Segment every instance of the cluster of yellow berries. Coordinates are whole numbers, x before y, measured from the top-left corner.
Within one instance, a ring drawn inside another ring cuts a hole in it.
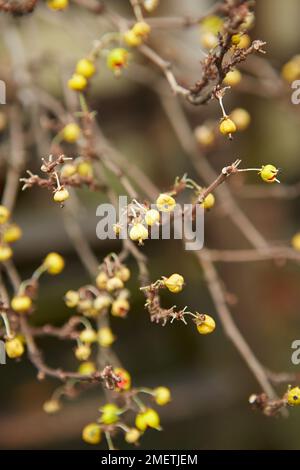
[[[106,425],[110,425],[116,423],[119,419],[119,415],[123,411],[113,403],[109,403],[100,408],[102,415],[99,422]],[[124,391],[128,391],[131,387],[131,378],[129,373],[125,369],[117,367],[113,369],[113,373],[120,379],[115,389],[116,392]],[[46,401],[43,405],[43,410],[49,414],[53,414],[60,411],[62,405],[60,401],[57,396],[56,392],[53,397],[49,400]],[[85,375],[87,374],[91,374],[96,371],[95,364],[91,362],[83,362],[79,368],[79,372]],[[90,434],[87,430],[85,434]],[[85,438],[86,442],[88,442]],[[86,429],[87,427],[83,428]]]
[[[148,23],[142,21],[140,22],[135,23],[133,27],[125,32],[124,36],[124,40],[126,44],[132,47],[135,47],[141,45],[148,37],[151,31],[151,29]]]
[[[79,361],[83,361],[78,368],[78,372],[84,375],[89,375],[96,371],[96,365],[92,362],[85,362],[90,358],[92,350],[91,349],[92,344],[97,342],[101,347],[106,348],[110,347],[116,339],[110,327],[102,327],[97,331],[90,326],[81,331],[79,335],[79,341],[77,346],[75,349],[75,356]]]
[[[222,120],[219,126],[219,130],[223,135],[227,135],[229,129],[233,133],[237,131],[241,132],[246,130],[249,126],[251,122],[251,117],[248,111],[243,108],[235,108],[230,114],[227,118]],[[196,140],[199,145],[204,148],[209,148],[213,146],[216,141],[215,122],[207,122],[206,123],[195,128],[194,133]],[[227,125],[229,121],[230,125]],[[234,125],[233,127],[232,122]]]
[[[21,285],[18,293],[13,296],[10,302],[10,308],[16,313],[20,315],[29,314],[32,308],[32,298],[27,294],[26,287],[30,285],[30,282],[23,282]],[[41,266],[34,272],[39,275],[46,271],[50,274],[55,275],[60,273],[64,267],[64,259],[57,253],[48,253]],[[23,337],[19,335],[16,336],[8,337],[5,343],[6,353],[9,358],[17,358],[23,355],[24,351],[24,345],[25,341]]]
[[[175,294],[181,292],[184,286],[184,280],[183,276],[177,273],[175,273],[168,277],[163,277],[150,285],[145,287],[141,288],[141,290],[145,290],[151,292],[158,290],[164,287],[168,289],[171,292]],[[199,314],[197,311],[196,314],[190,312],[186,312],[186,308],[182,311],[182,315],[191,315],[199,333],[204,335],[212,333],[215,329],[216,325],[214,319],[210,316],[206,314]],[[148,299],[146,303],[146,307],[149,307],[151,300]]]
[[[88,80],[95,74],[96,68],[93,60],[89,58],[84,58],[77,61],[75,72],[69,80],[68,85],[69,88],[75,91],[82,91],[86,88],[88,84]]]
[[[76,66],[75,72],[69,80],[68,83],[69,88],[75,91],[81,91],[85,90],[88,84],[88,80],[95,74],[96,70],[94,62],[94,57],[80,59]],[[142,44],[148,37],[151,31],[150,25],[144,21],[139,21],[134,24],[132,28],[128,30],[124,33],[122,38],[125,44],[131,47],[136,47]],[[107,55],[106,62],[108,68],[114,72],[115,76],[120,76],[123,69],[127,67],[129,59],[129,53],[124,47],[117,47],[110,50]],[[144,7],[149,12],[154,10],[158,4],[158,0],[145,0]],[[53,4],[51,8],[59,9],[58,4],[63,4],[63,0],[50,0],[47,4]]]
[[[67,8],[69,4],[69,0],[47,0],[47,5],[50,9],[55,10],[63,10]]]
[[[72,177],[76,175],[80,176],[82,178],[92,178],[94,173],[92,164],[89,160],[78,157],[74,162],[70,163],[65,163],[62,167],[60,171],[60,177],[63,179]]]
[[[124,288],[124,284],[130,279],[130,270],[125,266],[121,265],[110,275],[104,270],[100,270],[100,271],[96,278],[96,288],[92,291],[88,288],[80,288],[78,291],[70,290],[66,293],[64,298],[66,305],[70,308],[75,308],[86,317],[96,317],[104,313],[107,309],[111,308],[111,313],[113,316],[125,318],[128,312],[130,307],[128,299],[128,291]],[[102,334],[105,339],[102,338],[103,342],[108,341],[108,337],[113,338],[106,329]]]
[[[47,272],[52,275],[56,275],[60,273],[64,269],[65,263],[63,258],[59,253],[52,252],[47,255],[42,264],[36,271],[40,274]],[[26,294],[26,289],[21,285],[19,292],[11,299],[11,307],[16,313],[21,314],[25,314],[30,313],[32,306],[32,298]]]
[[[163,406],[169,403],[171,399],[171,392],[167,387],[161,386],[154,389],[144,388],[131,390],[131,380],[130,375],[125,369],[119,368],[115,368],[114,373],[122,379],[116,387],[116,391],[126,392],[130,390],[130,395],[128,394],[124,402],[124,407],[120,407],[114,403],[107,403],[100,408],[101,415],[97,421],[86,425],[82,432],[82,439],[89,444],[96,445],[100,443],[102,438],[102,433],[112,432],[120,428],[124,433],[124,438],[127,443],[136,444],[142,435],[149,427],[157,430],[161,430],[159,413],[152,408],[144,405],[137,395],[144,393],[151,396],[158,406]],[[129,427],[123,420],[123,415],[131,409],[133,409],[138,405],[139,409],[135,417],[135,427]],[[128,400],[133,403],[129,407]]]
[[[149,227],[159,224],[160,218],[160,212],[171,212],[175,209],[176,203],[175,199],[171,195],[167,193],[163,193],[158,196],[155,202],[157,209],[153,208],[149,209],[144,209],[143,214],[134,221],[129,233],[130,240],[137,241],[141,246],[145,240],[148,239],[149,233]]]
[[[216,15],[210,15],[203,19],[200,24],[201,30],[201,43],[204,48],[209,50],[215,48],[218,44],[218,35],[223,32],[224,21],[222,18]],[[252,28],[254,24],[255,20],[254,14],[250,11],[241,25],[238,33],[232,35],[231,41],[233,47],[237,47],[243,49],[248,48],[251,43],[249,35],[245,33]]]
[[[21,228],[16,224],[9,221],[11,215],[9,210],[4,206],[0,204],[0,262],[4,262],[11,258],[13,253],[12,248],[8,245],[15,242],[21,238],[22,234]]]
[[[94,174],[92,163],[86,158],[79,157],[73,162],[64,163],[60,170],[60,176],[63,182],[67,184],[71,182],[65,181],[64,180],[74,177],[79,183],[78,177],[85,182],[90,181]],[[71,123],[64,127],[62,132],[64,136],[65,140],[71,143],[75,142],[78,138],[80,134],[80,129],[75,123]],[[68,190],[64,184],[59,183],[58,187],[54,191],[53,198],[54,202],[62,204],[71,196]]]

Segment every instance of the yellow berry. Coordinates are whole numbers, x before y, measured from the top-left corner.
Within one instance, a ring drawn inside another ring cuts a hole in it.
[[[156,205],[159,211],[166,212],[170,212],[174,210],[176,205],[176,202],[174,198],[168,194],[163,193],[159,195],[156,201]]]
[[[141,21],[136,23],[135,24],[132,29],[133,33],[137,36],[142,38],[143,39],[147,37],[150,33],[151,32],[151,28],[149,24],[145,22]]]
[[[78,309],[80,312],[84,312],[88,310],[92,309],[93,305],[93,304],[92,300],[87,298],[88,299],[80,299],[78,303]]]
[[[100,295],[96,297],[93,303],[93,307],[99,312],[107,308],[111,305],[111,298],[107,295]]]
[[[216,15],[209,15],[204,18],[201,22],[201,27],[204,31],[213,33],[216,37],[221,30],[222,30],[224,22],[224,20],[220,17]]]
[[[77,164],[77,173],[82,177],[92,177],[93,175],[93,167],[91,163],[87,161],[82,161]]]
[[[51,399],[43,403],[43,410],[48,414],[53,414],[57,412],[61,409],[61,406],[59,401],[55,399]]]
[[[7,354],[9,358],[17,358],[23,355],[24,351],[24,347],[20,339],[16,337],[16,338],[11,339],[6,341],[5,346],[6,354]]]
[[[4,262],[11,258],[13,254],[13,252],[9,245],[0,244],[0,262]]]
[[[56,202],[61,203],[68,199],[69,197],[69,193],[67,189],[63,188],[60,189],[55,191],[54,195],[53,196],[53,200]]]
[[[30,297],[26,295],[18,295],[14,297],[13,297],[11,301],[11,308],[16,312],[20,313],[24,313],[29,311],[32,305],[32,301]]]
[[[108,53],[107,60],[107,64],[108,68],[112,70],[116,73],[118,74],[121,72],[122,68],[126,67],[128,64],[128,52],[126,49],[120,48],[116,48],[112,50]]]
[[[72,308],[76,307],[78,305],[79,299],[79,294],[78,292],[73,290],[68,290],[70,291],[67,291],[64,297],[64,300],[67,307]]]
[[[125,369],[121,368],[114,368],[114,374],[121,378],[121,381],[116,384],[116,389],[117,391],[124,390],[129,390],[131,386],[131,377],[129,373]]]
[[[109,403],[105,405],[99,410],[103,413],[100,419],[100,420],[103,424],[107,424],[108,425],[113,424],[119,420],[119,415],[121,411],[119,407],[113,403]]]
[[[83,375],[90,375],[96,372],[96,367],[94,363],[90,361],[86,362],[83,362],[79,365],[78,370],[79,373]]]
[[[219,128],[220,132],[224,135],[229,135],[236,132],[237,128],[234,122],[228,117],[225,117],[221,122]]]
[[[68,82],[68,87],[73,90],[76,91],[81,91],[85,89],[88,83],[86,78],[83,75],[76,73],[72,75]]]
[[[130,308],[130,306],[129,302],[125,299],[118,299],[113,302],[111,312],[112,315],[118,317],[125,317],[127,314]]]
[[[98,342],[100,346],[106,348],[111,346],[115,340],[115,337],[110,327],[103,327],[98,330]]]
[[[83,77],[88,78],[92,77],[95,74],[96,70],[95,66],[93,62],[93,61],[84,58],[84,59],[79,60],[76,65],[76,73],[83,76]]]
[[[83,345],[79,345],[75,350],[75,354],[76,358],[80,361],[85,361],[90,357],[91,353],[91,347],[86,344],[81,344]]]
[[[163,406],[170,402],[171,398],[171,393],[169,389],[169,388],[161,386],[154,389],[154,396],[155,400],[158,405]]]
[[[184,280],[183,276],[180,275],[175,273],[176,274],[172,274],[169,278],[164,278],[163,281],[164,285],[167,287],[170,292],[175,293],[179,293],[182,289],[184,284]]]
[[[270,183],[279,182],[276,177],[279,171],[274,165],[270,164],[263,166],[259,173],[264,182]]]
[[[241,108],[237,108],[231,112],[230,117],[232,119],[236,126],[238,131],[243,131],[247,129],[251,121],[251,117],[249,113],[245,109]]]
[[[136,428],[142,432],[143,432],[147,429],[147,425],[145,413],[143,412],[136,414],[135,422]]]
[[[102,271],[97,275],[96,280],[96,284],[99,289],[106,289],[106,286],[108,278],[107,274],[103,271]]]
[[[56,275],[60,273],[64,268],[65,264],[64,258],[59,254],[55,252],[50,252],[46,257],[43,262],[43,266],[44,266],[49,274]]]
[[[234,34],[233,36],[232,34],[231,41],[233,45],[238,45],[240,43],[241,39],[242,36],[239,34]]]
[[[240,36],[240,40],[237,46],[240,49],[247,49],[251,44],[251,39],[249,35],[248,34],[244,34]]]
[[[135,34],[133,30],[129,30],[124,33],[124,37],[123,37],[126,44],[132,47],[135,47],[141,45],[142,42],[142,38],[139,36]]]
[[[159,0],[144,0],[143,3],[144,8],[149,12],[151,12],[155,10],[159,4]]]
[[[285,80],[289,83],[291,83],[296,80],[300,78],[300,55],[295,55],[297,56],[292,57],[282,68],[281,74],[284,80]]]
[[[69,1],[70,0],[48,0],[47,3],[47,5],[50,9],[55,10],[62,10],[68,7]]]
[[[107,280],[106,289],[110,292],[122,289],[124,286],[124,284],[122,280],[118,277],[115,276]]]
[[[210,49],[214,49],[218,44],[218,37],[214,34],[211,32],[206,32],[201,35],[201,43],[204,48],[210,50]]]
[[[287,400],[288,404],[292,406],[295,405],[300,405],[300,389],[297,385],[297,387],[294,387],[287,391]]]
[[[89,344],[94,342],[97,341],[97,335],[96,331],[91,328],[86,328],[80,333],[79,338],[81,342]]]
[[[74,143],[79,139],[81,132],[81,130],[77,123],[69,123],[63,128],[62,133],[64,140],[70,143]]]
[[[201,205],[202,205],[204,209],[208,210],[212,208],[214,206],[215,202],[215,196],[211,193],[209,193],[205,198]]]
[[[101,441],[101,427],[96,423],[90,423],[83,428],[82,434],[82,438],[86,443],[95,445],[100,443]]]
[[[82,314],[88,318],[94,318],[98,316],[99,315],[99,311],[94,308],[92,308],[85,310]]]
[[[141,434],[138,430],[139,429],[134,428],[130,428],[125,434],[125,441],[128,443],[132,444],[136,443],[139,439]]]
[[[0,224],[3,224],[7,222],[10,216],[10,212],[5,206],[1,205],[0,206]]]
[[[121,232],[122,228],[121,224],[117,223],[118,224],[113,224],[113,230],[116,235],[119,236]]]
[[[123,282],[127,282],[130,278],[131,272],[130,274],[130,270],[125,266],[122,266],[121,268],[116,271],[115,276],[122,280]]]
[[[155,209],[150,209],[149,211],[148,209],[145,215],[145,221],[148,226],[152,226],[157,223],[158,223],[160,219],[160,215],[158,211]]]
[[[239,84],[242,78],[242,75],[240,71],[236,69],[228,72],[223,80],[223,84],[227,85],[228,86],[235,86]]]
[[[76,174],[77,170],[76,166],[74,164],[70,163],[67,163],[63,165],[60,172],[60,176],[63,178],[68,178]]]
[[[20,227],[16,224],[11,224],[4,230],[3,237],[3,241],[6,243],[13,243],[20,239],[22,235],[22,231]]]
[[[1,132],[6,128],[7,124],[7,119],[6,114],[5,114],[2,112],[0,112],[0,132]]]
[[[214,319],[208,315],[207,314],[203,314],[199,320],[197,322],[197,329],[200,334],[204,335],[212,333],[215,329],[216,325]]]
[[[198,126],[194,131],[195,137],[198,143],[203,146],[205,147],[209,147],[210,146],[214,143],[215,139],[215,135],[213,129],[206,125],[201,125],[203,126]]]
[[[147,239],[148,239],[148,231],[146,227],[141,223],[135,223],[130,230],[129,235],[130,239],[133,241],[138,241],[139,244],[143,244],[143,241]]]
[[[147,408],[147,409],[144,413],[144,418],[146,422],[146,425],[150,427],[151,428],[159,430],[161,429],[160,424],[160,420],[159,415],[156,411],[151,408]]]
[[[240,28],[242,31],[246,31],[252,28],[253,28],[255,21],[255,17],[254,13],[249,11],[240,27]]]
[[[292,238],[291,242],[292,246],[295,250],[300,251],[300,232],[299,232],[295,234]]]

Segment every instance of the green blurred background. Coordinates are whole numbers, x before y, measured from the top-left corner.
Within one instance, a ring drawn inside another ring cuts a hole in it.
[[[163,432],[148,431],[141,441],[141,449],[299,449],[300,409],[293,409],[288,419],[267,418],[252,410],[248,404],[249,394],[262,391],[219,326],[214,334],[208,337],[200,337],[193,327],[177,323],[163,327],[151,324],[143,305],[144,299],[137,289],[137,274],[135,265],[131,261],[132,277],[130,282],[132,308],[126,320],[112,319],[112,327],[118,338],[114,349],[132,375],[134,384],[147,386],[166,385],[172,389],[173,402],[161,410]],[[99,66],[99,73],[94,79],[89,103],[98,112],[97,119],[105,133],[126,156],[141,167],[161,189],[167,189],[177,176],[186,172],[201,183],[181,148],[155,95],[150,89],[125,78],[114,80],[104,66]],[[299,366],[293,366],[290,361],[292,340],[300,338],[299,289],[300,267],[290,262],[282,266],[267,261],[248,264],[219,265],[219,269],[228,291],[237,299],[231,309],[236,322],[260,360],[272,370],[299,372]],[[66,400],[64,409],[57,415],[50,416],[43,414],[42,405],[59,383],[49,379],[39,383],[33,366],[24,358],[19,363],[9,360],[7,366],[0,366],[0,448],[31,449],[87,449],[80,436],[82,427],[97,417],[97,409],[104,400],[100,387],[86,393],[73,402]],[[89,280],[71,246],[65,231],[59,208],[53,206],[46,191],[33,189],[19,195],[14,220],[23,227],[24,237],[16,244],[15,259],[23,278],[29,277],[47,251],[58,251],[66,257],[66,269],[61,276],[43,278],[36,312],[31,320],[38,325],[48,322],[59,325],[71,315],[61,299],[65,291],[85,284]],[[257,166],[270,162],[282,168],[281,181],[287,185],[300,180],[299,149],[299,107],[267,97],[240,93],[234,90],[225,97],[226,108],[245,107],[252,115],[252,124],[247,131],[207,156],[217,171],[238,157],[243,158],[243,166]],[[92,41],[108,29],[108,23],[75,6],[71,6],[65,13],[54,13],[41,6],[32,15],[13,20],[20,32],[28,60],[40,85],[61,98],[61,76],[66,80],[78,59],[88,52]],[[267,58],[277,70],[293,55],[299,53],[300,33],[298,22],[300,7],[298,0],[259,0],[257,7],[257,24],[250,37],[267,41]],[[202,272],[191,254],[183,250],[179,241],[154,241],[145,245],[145,251],[150,258],[151,279],[177,271],[185,277],[187,284],[184,290],[176,299],[177,305],[189,305],[190,309],[209,313],[218,319],[205,285]],[[292,235],[300,229],[299,200],[257,199],[247,200],[240,198],[240,204],[269,240],[288,243]],[[201,54],[198,28],[179,33],[162,31],[153,41],[167,51],[177,43],[185,52],[190,67],[183,69],[179,59],[175,72],[190,83],[199,75]],[[97,241],[95,208],[104,199],[96,193],[80,190],[79,194],[88,210],[78,218],[100,261],[108,252],[120,250],[120,243]],[[237,248],[247,246],[235,228],[218,213],[218,206],[206,218],[206,245],[210,247]],[[46,360],[53,366],[64,364],[69,370],[77,367],[72,350],[73,344],[43,338],[38,343],[44,351]],[[210,1],[185,0],[162,0],[158,15],[198,14],[208,8]],[[220,113],[215,103],[202,107],[186,106],[186,111],[194,128],[208,118],[219,119]],[[38,169],[36,150],[28,145],[26,168]],[[130,16],[129,2],[111,0],[105,3]],[[1,69],[9,66],[10,58],[3,40],[1,46]],[[1,135],[1,156],[9,151],[5,135]],[[173,305],[173,297],[164,296],[165,305]],[[1,22],[12,22],[11,18],[2,14]],[[253,184],[257,182],[254,175],[246,179]],[[5,176],[2,158],[1,185]],[[116,446],[125,448],[121,438]],[[284,392],[284,387],[279,387],[279,394]]]

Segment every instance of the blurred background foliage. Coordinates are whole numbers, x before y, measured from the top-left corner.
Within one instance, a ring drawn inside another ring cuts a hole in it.
[[[261,391],[251,374],[219,327],[211,337],[200,337],[193,327],[177,323],[163,327],[151,324],[143,306],[144,299],[137,288],[137,271],[132,262],[133,275],[130,283],[132,308],[126,320],[112,318],[112,326],[118,338],[115,348],[124,365],[132,373],[134,384],[147,386],[166,385],[172,389],[173,402],[161,410],[164,432],[149,431],[141,441],[141,448],[183,449],[290,449],[299,448],[299,430],[300,410],[293,409],[288,419],[266,418],[252,411],[247,402],[249,394]],[[148,88],[132,81],[126,75],[117,81],[103,64],[99,64],[97,77],[93,78],[89,101],[104,132],[125,155],[140,166],[161,189],[168,189],[176,176],[186,172],[200,183],[178,142],[155,94]],[[260,359],[273,370],[300,371],[291,362],[291,342],[300,337],[299,290],[300,268],[292,263],[282,266],[267,261],[248,264],[219,265],[219,269],[229,292],[237,300],[232,307],[234,319]],[[97,417],[97,409],[104,400],[100,387],[88,392],[73,402],[66,400],[64,409],[57,415],[49,417],[42,412],[42,405],[58,384],[53,380],[37,381],[35,368],[25,359],[17,363],[9,360],[7,366],[0,366],[0,448],[61,449],[87,448],[80,438],[82,426]],[[76,256],[65,232],[59,208],[52,203],[47,192],[35,188],[20,195],[14,219],[23,228],[24,236],[16,245],[15,259],[24,279],[28,277],[48,251],[58,251],[66,257],[66,269],[60,277],[43,277],[37,310],[32,319],[35,324],[47,322],[59,325],[71,315],[61,299],[65,291],[85,284],[89,280]],[[102,17],[97,18],[71,3],[71,7],[64,13],[53,13],[41,5],[32,15],[12,20],[8,15],[1,15],[1,25],[14,21],[21,34],[28,61],[34,73],[34,81],[62,100],[62,89],[77,60],[88,52],[92,42],[110,27]],[[289,184],[300,180],[299,149],[299,108],[266,97],[240,93],[232,89],[225,97],[226,108],[245,107],[252,115],[252,124],[246,132],[208,154],[211,163],[218,170],[238,157],[243,158],[243,166],[257,166],[270,162],[282,168],[281,182]],[[260,0],[257,4],[257,23],[250,36],[267,41],[267,59],[278,69],[293,55],[299,52],[300,31],[298,25],[300,6],[298,0]],[[154,241],[146,244],[145,251],[149,257],[152,279],[178,271],[185,277],[187,284],[183,292],[177,296],[176,303],[217,317],[203,280],[203,275],[191,254],[182,250],[180,243],[175,241]],[[241,205],[267,238],[287,242],[299,228],[299,200],[281,201],[276,199],[254,200],[240,199]],[[164,55],[180,46],[184,56],[176,60],[175,73],[189,83],[199,76],[201,54],[199,28],[183,31],[162,31],[153,38],[153,44]],[[95,208],[103,199],[99,194],[80,189],[79,194],[85,204],[86,212],[78,214],[78,218],[100,261],[108,253],[120,249],[119,242],[98,241],[95,234],[96,219]],[[217,207],[206,216],[206,246],[212,247],[234,248],[247,246],[230,222],[219,215]],[[77,367],[70,341],[66,344],[53,339],[42,339],[39,343],[52,366],[63,364],[71,370]],[[210,1],[181,0],[162,0],[158,15],[196,15],[210,7]],[[219,119],[220,112],[215,102],[203,107],[185,107],[194,128],[208,118]],[[11,61],[5,42],[1,40],[1,78],[6,76]],[[35,170],[40,166],[34,145],[28,146],[26,167]],[[129,17],[131,11],[127,1],[109,0],[108,4]],[[1,137],[1,156],[9,152],[6,132]],[[166,295],[164,301],[171,306],[175,299]],[[256,182],[255,175],[247,176],[247,182]],[[6,175],[1,164],[1,186]],[[131,61],[143,61],[137,54]],[[117,446],[124,449],[124,444],[118,441]]]

